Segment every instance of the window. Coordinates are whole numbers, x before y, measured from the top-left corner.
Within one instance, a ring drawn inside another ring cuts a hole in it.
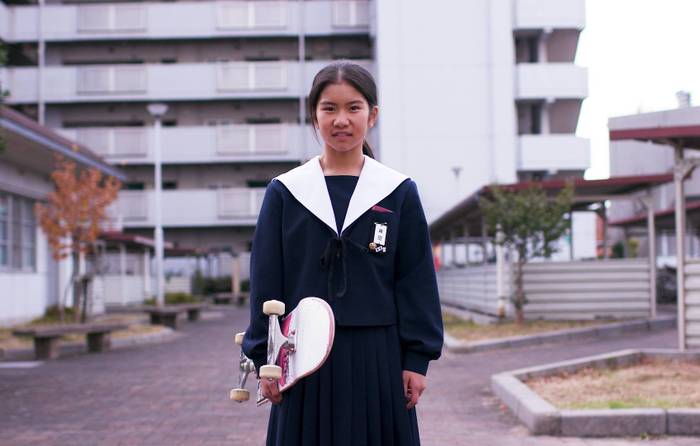
[[[4,269],[31,270],[35,268],[36,262],[36,223],[33,210],[34,200],[24,198],[14,195],[0,192],[0,266]]]
[[[527,35],[529,36],[516,36],[515,41],[515,53],[516,63],[539,63],[539,36]]]
[[[542,124],[541,120],[542,116],[542,103],[525,103],[517,103],[518,125],[518,135],[529,134],[542,134]]]

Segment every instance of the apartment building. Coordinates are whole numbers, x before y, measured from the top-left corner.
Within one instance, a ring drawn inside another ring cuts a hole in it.
[[[379,126],[372,138],[381,161],[410,175],[418,182],[429,221],[486,183],[582,174],[589,165],[589,142],[574,135],[581,104],[587,93],[587,71],[573,63],[581,30],[585,23],[584,0],[436,0],[429,2],[387,1],[280,1],[64,2],[48,0],[46,4],[6,1],[0,4],[0,36],[9,47],[9,67],[0,70],[0,80],[12,91],[6,102],[67,136],[84,143],[126,171],[131,179],[120,197],[120,221],[125,231],[150,236],[153,226],[153,120],[146,110],[147,103],[162,102],[169,107],[163,119],[163,220],[166,240],[184,245],[241,252],[247,250],[265,186],[269,179],[319,152],[318,144],[306,123],[304,100],[314,74],[327,62],[341,57],[363,62],[378,78],[381,108]]]
[[[114,216],[125,232],[148,236],[153,233],[154,148],[153,119],[146,110],[149,103],[160,102],[169,107],[162,119],[162,152],[163,174],[162,218],[166,240],[184,246],[241,252],[247,251],[265,188],[271,178],[297,165],[320,150],[306,122],[304,101],[314,74],[334,58],[354,59],[372,69],[372,50],[369,33],[369,3],[365,1],[202,1],[146,2],[10,2],[0,3],[0,36],[8,48],[8,66],[0,71],[0,80],[11,91],[6,103],[62,134],[92,148],[110,162],[119,165],[129,177]]]
[[[485,184],[564,176],[581,176],[590,164],[589,140],[575,136],[582,101],[587,97],[587,70],[574,64],[579,37],[585,23],[585,0],[436,0],[429,3],[382,0],[376,3],[376,63],[381,95],[380,142],[382,161],[412,176],[418,183],[430,222]]]

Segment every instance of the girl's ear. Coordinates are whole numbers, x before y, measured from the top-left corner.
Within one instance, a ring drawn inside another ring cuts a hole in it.
[[[373,106],[370,111],[368,123],[370,128],[372,128],[376,123],[376,122],[378,115],[379,110],[378,106]]]

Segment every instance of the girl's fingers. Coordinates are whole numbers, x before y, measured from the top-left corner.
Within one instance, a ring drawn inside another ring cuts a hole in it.
[[[272,403],[277,404],[281,402],[282,398],[281,394],[279,390],[278,384],[276,380],[270,380],[262,379],[261,384],[262,395],[266,398]]]

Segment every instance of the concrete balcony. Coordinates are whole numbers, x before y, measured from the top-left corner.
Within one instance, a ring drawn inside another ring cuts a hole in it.
[[[541,29],[583,29],[585,25],[585,0],[515,0],[514,23],[514,30]]]
[[[162,191],[162,222],[164,227],[199,227],[222,226],[253,226],[257,219],[265,192],[265,188],[226,188],[213,190],[205,189],[188,189],[166,190]],[[116,206],[111,208],[109,213],[113,220],[117,221],[125,228],[154,227],[154,190],[145,191],[121,191]]]
[[[262,125],[237,125],[165,127],[162,130],[162,163],[167,164],[250,162],[260,162],[299,161],[305,158],[302,127],[294,124],[266,124]],[[152,127],[117,127],[113,128],[93,128],[59,129],[60,133],[68,138],[88,147],[109,161],[128,164],[152,164],[154,160],[154,137]]]
[[[84,102],[196,100],[227,99],[296,98],[307,94],[314,75],[330,61],[317,61],[301,63],[296,61],[273,61],[269,62],[243,62],[180,64],[166,64],[55,66],[46,67],[44,74],[45,103],[77,103]],[[32,103],[38,102],[38,68],[7,68],[0,71],[0,79],[11,94],[6,100],[9,104]],[[371,61],[357,61],[365,66],[371,70]]]
[[[10,37],[11,33],[9,12],[7,7],[4,2],[0,2],[0,40],[7,41]]]
[[[148,39],[244,37],[266,36],[279,37],[298,35],[302,13],[306,34],[314,35],[351,34],[365,34],[369,32],[369,2],[361,0],[351,1],[327,1],[301,2],[275,1],[211,1],[163,3],[155,2],[140,2],[48,5],[44,7],[44,20],[43,35],[46,41],[58,41]],[[6,27],[9,41],[30,42],[38,40],[37,23],[38,7],[34,6],[7,7],[7,21],[11,26]],[[0,8],[0,21],[3,13]]]
[[[587,69],[568,63],[536,63],[532,64],[517,64],[516,69],[516,100],[569,99],[585,99],[588,94],[588,80]]]
[[[590,140],[566,134],[543,134],[541,135],[520,135],[519,140],[519,163],[518,170],[527,171],[551,171],[570,170],[581,171],[590,167]]]

